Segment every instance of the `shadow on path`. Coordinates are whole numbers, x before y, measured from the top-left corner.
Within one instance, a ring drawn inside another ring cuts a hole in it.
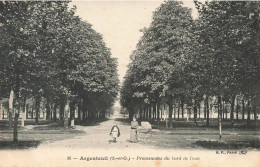
[[[86,126],[97,126],[101,124],[103,122],[105,122],[111,119],[107,118],[104,118],[102,119],[92,120],[88,120],[82,121],[75,119],[75,125]]]
[[[219,149],[223,150],[238,149],[248,149],[252,148],[256,149],[260,149],[260,145],[258,140],[251,140],[243,141],[229,142],[211,141],[202,141],[200,140],[193,143],[204,148],[208,149],[212,149],[214,150]]]
[[[1,150],[6,149],[26,149],[37,148],[40,144],[42,142],[38,141],[32,140],[30,141],[20,141],[16,142],[10,141],[0,141],[0,146]]]
[[[119,122],[124,125],[130,126],[130,122],[128,118],[122,117],[117,117],[119,118],[115,118],[114,121]]]

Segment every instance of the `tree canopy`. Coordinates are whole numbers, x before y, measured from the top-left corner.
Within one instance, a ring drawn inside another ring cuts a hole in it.
[[[16,101],[21,105],[23,100],[31,98],[39,102],[43,99],[49,103],[48,105],[55,104],[62,106],[68,103],[73,111],[76,104],[81,107],[83,99],[92,106],[92,110],[85,108],[83,112],[93,112],[105,114],[106,109],[110,109],[116,99],[119,88],[119,81],[117,71],[117,59],[111,57],[111,52],[104,42],[102,35],[95,31],[92,27],[92,25],[75,15],[76,7],[69,8],[69,1],[50,1],[46,2],[40,1],[9,1],[11,2],[0,1],[0,29],[1,33],[0,48],[1,50],[0,55],[1,79],[0,88],[1,92],[0,97],[7,97],[12,89],[14,92]],[[74,117],[72,112],[71,118]],[[62,117],[62,109],[60,114]]]
[[[259,57],[259,18],[260,2],[252,2],[216,1],[202,3],[195,1],[195,5],[199,13],[198,19],[192,19],[191,14],[191,9],[182,6],[182,2],[172,1],[166,1],[154,12],[152,22],[150,26],[142,30],[143,34],[131,56],[131,62],[124,80],[121,92],[121,104],[131,112],[136,114],[137,109],[129,108],[128,101],[137,101],[141,105],[149,105],[154,103],[163,102],[167,103],[169,107],[169,116],[171,120],[173,104],[181,106],[185,104],[192,107],[196,118],[196,112],[200,102],[204,100],[208,101],[208,97],[215,97],[219,98],[220,102],[224,101],[231,104],[231,112],[233,115],[235,98],[242,97],[253,103],[251,107],[260,106],[256,99],[259,99],[260,70]]]

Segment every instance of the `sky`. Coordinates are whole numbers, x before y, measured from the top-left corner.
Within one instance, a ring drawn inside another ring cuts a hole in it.
[[[127,70],[127,66],[130,61],[130,56],[133,50],[135,50],[136,45],[142,34],[139,30],[149,26],[152,20],[153,10],[154,12],[160,5],[163,1],[159,0],[149,0],[137,1],[139,0],[125,1],[114,0],[112,1],[105,0],[91,1],[84,1],[80,1],[72,1],[70,5],[75,5],[77,9],[76,15],[80,16],[83,20],[88,22],[88,23],[92,24],[92,28],[103,35],[104,42],[106,43],[107,47],[111,49],[112,57],[118,58],[118,70],[120,82],[122,83],[125,74]],[[192,0],[188,1],[183,1],[185,7],[192,8],[192,13],[194,18],[197,18],[197,13],[194,4]]]

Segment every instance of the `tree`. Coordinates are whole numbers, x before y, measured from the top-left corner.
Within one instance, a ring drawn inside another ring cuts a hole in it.
[[[185,50],[184,44],[188,42],[190,33],[189,30],[192,22],[190,10],[187,8],[182,7],[180,2],[170,1],[161,5],[156,11],[153,16],[153,20],[149,28],[146,28],[142,30],[144,34],[137,45],[137,49],[132,53],[132,62],[130,66],[124,83],[122,89],[122,105],[124,105],[123,101],[127,100],[125,96],[132,97],[136,97],[135,100],[141,100],[141,104],[145,102],[149,104],[160,102],[165,88],[176,83],[179,84],[183,81],[178,78],[182,64],[183,57]],[[165,95],[166,95],[165,102],[167,102],[170,107],[170,126],[172,127],[171,121],[173,97],[178,97],[180,90],[172,85],[172,89],[168,89]],[[126,91],[128,84],[134,86],[130,95],[125,95],[124,91]],[[126,83],[131,82],[133,83]]]
[[[0,46],[1,50],[0,54],[2,71],[1,69],[0,74],[4,77],[0,84],[0,97],[7,97],[9,92],[14,92],[14,101],[16,114],[15,115],[14,137],[17,139],[17,125],[20,108],[24,111],[27,99],[32,98],[35,104],[36,112],[35,124],[38,124],[39,118],[41,102],[45,103],[47,114],[47,118],[50,118],[51,108],[54,102],[55,110],[59,104],[61,121],[67,127],[67,117],[68,107],[70,104],[70,118],[72,123],[74,121],[76,104],[80,102],[82,98],[89,97],[94,94],[94,98],[92,104],[93,107],[92,114],[102,115],[115,101],[119,87],[119,82],[117,74],[117,60],[111,57],[110,50],[106,47],[101,34],[99,34],[92,29],[90,24],[83,21],[75,15],[76,7],[69,9],[68,1],[54,2],[26,2],[22,1],[16,2],[3,2],[0,2],[0,27],[1,35]],[[10,120],[12,120],[12,114],[10,114]],[[101,102],[103,105],[96,105]]]

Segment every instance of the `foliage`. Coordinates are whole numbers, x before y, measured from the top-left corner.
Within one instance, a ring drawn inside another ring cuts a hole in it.
[[[96,111],[100,111],[105,112],[106,109],[111,107],[116,99],[119,88],[119,82],[117,74],[117,60],[111,57],[110,51],[106,46],[102,38],[102,35],[93,30],[90,24],[82,20],[75,15],[76,7],[69,8],[69,1],[50,1],[46,2],[40,1],[35,2],[15,1],[6,2],[0,1],[0,28],[1,34],[0,47],[1,69],[0,73],[3,78],[1,78],[0,88],[1,92],[0,97],[8,97],[8,92],[14,90],[16,99],[20,104],[23,99],[33,98],[42,100],[42,98],[47,99],[47,102],[51,104],[62,102],[58,105],[62,105],[72,102],[76,102],[88,96],[94,98]]]
[[[259,23],[260,2],[213,1],[202,3],[195,1],[196,7],[199,13],[199,17],[195,20],[191,18],[191,10],[181,6],[181,2],[171,1],[165,1],[154,13],[153,20],[150,26],[142,30],[143,34],[131,56],[131,61],[121,91],[121,105],[129,110],[129,102],[133,101],[137,101],[141,104],[157,103],[162,100],[170,105],[173,103],[184,103],[188,106],[193,106],[195,115],[199,104],[203,99],[208,101],[208,97],[219,97],[223,101],[230,102],[234,112],[234,101],[236,97],[241,96],[245,97],[249,101],[253,101],[252,107],[258,105],[257,100],[259,97],[260,66],[259,61],[260,21]]]

